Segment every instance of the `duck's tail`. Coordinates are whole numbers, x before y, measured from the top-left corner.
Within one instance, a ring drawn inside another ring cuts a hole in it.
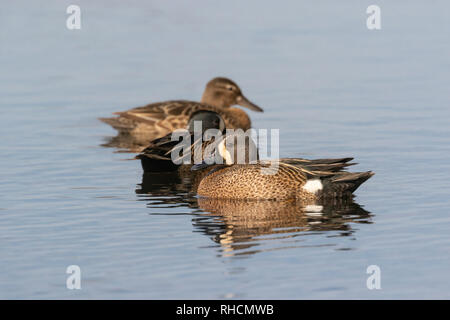
[[[101,121],[108,124],[120,132],[129,132],[135,128],[135,124],[132,120],[122,117],[118,116],[120,117],[101,118],[97,118]]]
[[[327,177],[322,180],[323,186],[323,190],[322,194],[325,196],[336,196],[342,194],[350,194],[354,192],[359,186],[375,174],[371,170],[366,172],[356,172],[352,173],[348,172],[339,172],[331,176]]]

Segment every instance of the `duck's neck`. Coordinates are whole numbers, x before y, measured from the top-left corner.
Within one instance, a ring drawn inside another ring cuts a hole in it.
[[[225,119],[224,120],[227,128],[241,128],[245,131],[251,128],[251,122],[249,117],[246,113],[246,112],[241,109],[234,107],[228,107],[230,108],[225,108],[223,112],[228,116],[223,118]]]
[[[225,101],[222,99],[221,98],[209,93],[210,92],[205,91],[202,96],[201,101],[203,103],[212,106],[220,108],[226,108],[230,106],[226,105]]]

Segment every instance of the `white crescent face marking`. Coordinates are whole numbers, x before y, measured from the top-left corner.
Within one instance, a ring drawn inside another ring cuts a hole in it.
[[[308,192],[315,194],[319,191],[323,189],[323,185],[321,181],[318,179],[309,179],[311,180],[307,180],[305,184],[302,188]]]
[[[219,154],[224,158],[226,164],[229,165],[233,164],[233,161],[231,156],[229,152],[226,148],[225,143],[225,138],[224,140],[223,138],[218,147]]]

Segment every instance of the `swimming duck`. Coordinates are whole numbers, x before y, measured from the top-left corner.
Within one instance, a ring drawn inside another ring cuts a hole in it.
[[[149,140],[161,137],[170,133],[179,128],[185,128],[188,124],[189,119],[193,113],[199,110],[207,110],[217,112],[222,118],[227,128],[248,130],[251,126],[251,121],[247,114],[242,110],[231,106],[239,105],[258,112],[263,112],[263,109],[253,103],[246,98],[237,84],[228,78],[218,77],[208,81],[200,102],[181,100],[169,101],[154,103],[122,112],[113,113],[119,117],[107,118],[100,118],[101,121],[107,123],[120,132],[135,135],[144,135]]]
[[[197,193],[200,197],[222,199],[282,200],[291,199],[307,202],[314,202],[322,199],[349,196],[365,181],[375,174],[371,171],[350,173],[341,170],[352,164],[348,162],[354,158],[308,160],[304,159],[283,159],[268,161],[258,161],[253,164],[234,164],[226,147],[225,142],[217,149],[225,164],[209,165],[205,162],[193,166],[191,170],[206,170],[207,167],[211,167],[209,172],[204,175],[197,188]]]
[[[260,161],[256,164],[250,164],[226,166],[218,166],[205,175],[199,184],[197,194],[202,197],[211,198],[236,199],[275,200],[295,199],[302,201],[315,201],[326,198],[349,196],[364,182],[375,174],[369,171],[352,173],[343,171],[339,172],[325,171],[309,171],[301,166],[292,165],[279,161],[277,165],[277,169],[273,169],[273,163],[265,161]],[[272,170],[272,174],[263,174],[262,168]]]
[[[179,155],[182,150],[180,146],[178,150],[174,149],[180,144],[180,140],[172,140],[172,132],[163,137],[154,140],[134,159],[140,159],[144,172],[154,172],[175,171],[184,165],[180,162],[186,163],[187,162],[194,163],[195,150],[193,149],[197,146],[201,146],[202,156],[206,147],[215,141],[214,137],[210,140],[205,141],[201,140],[205,131],[209,129],[216,129],[221,135],[225,128],[225,123],[219,114],[215,112],[206,110],[200,110],[191,114],[187,128],[188,132],[183,132],[190,146],[190,152],[185,154],[180,158],[175,159],[176,163],[172,160],[172,153]],[[195,129],[200,127],[195,123],[200,121],[201,127],[201,132],[197,132],[200,136],[196,136]],[[199,158],[199,161],[204,160]]]

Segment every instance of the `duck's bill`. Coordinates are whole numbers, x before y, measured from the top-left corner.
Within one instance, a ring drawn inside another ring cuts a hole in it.
[[[251,110],[259,112],[263,112],[263,109],[253,103],[246,98],[245,96],[241,95],[237,98],[237,104],[241,106],[245,107]]]
[[[203,163],[193,165],[191,168],[191,171],[194,171],[201,170],[208,167],[212,165],[213,164],[209,164],[204,161],[201,162]]]

